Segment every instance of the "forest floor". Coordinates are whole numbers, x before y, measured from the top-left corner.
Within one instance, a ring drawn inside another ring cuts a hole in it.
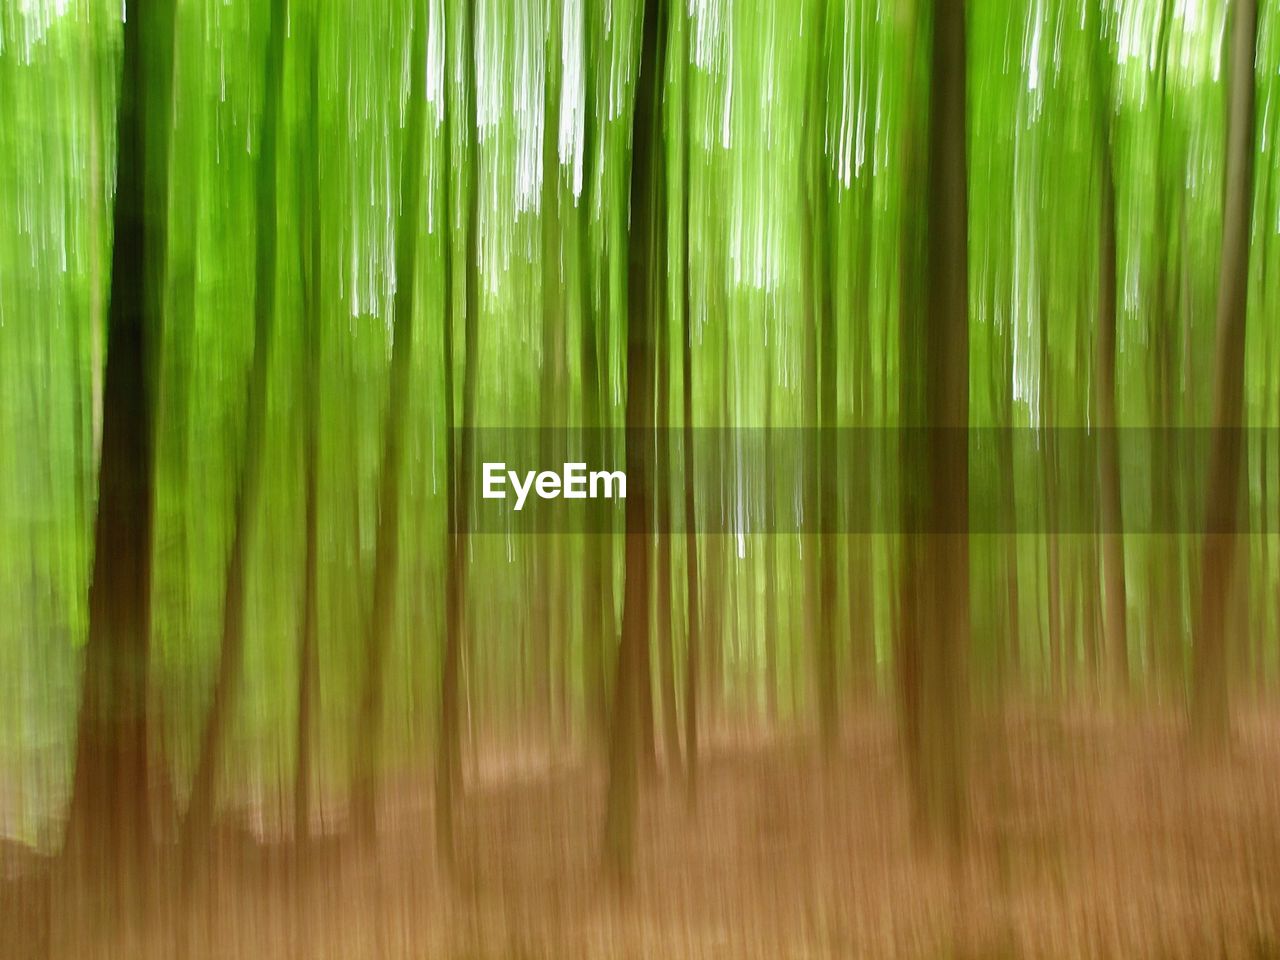
[[[911,958],[948,960],[1280,958],[1280,711],[1241,710],[1230,756],[1207,762],[1190,754],[1174,714],[1016,711],[1002,724],[977,725],[973,759],[971,840],[960,860],[921,850],[913,841],[909,809],[891,717],[882,711],[849,720],[836,761],[825,768],[809,745],[740,732],[707,748],[697,810],[689,814],[680,777],[654,775],[643,789],[634,885],[621,894],[600,871],[599,844],[604,782],[598,765],[546,764],[514,770],[494,752],[470,785],[459,821],[457,880],[447,879],[435,856],[429,790],[411,782],[389,792],[380,840],[373,851],[327,843],[302,873],[285,845],[241,832],[223,845],[215,881],[197,906],[174,912],[129,947],[59,941],[57,921],[19,904],[9,883],[0,957],[336,960],[573,960],[577,958]]]

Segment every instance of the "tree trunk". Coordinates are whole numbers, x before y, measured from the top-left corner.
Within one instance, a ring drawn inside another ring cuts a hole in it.
[[[320,387],[320,355],[322,254],[319,131],[319,16],[314,11],[310,25],[308,74],[310,118],[305,128],[305,155],[298,159],[302,168],[300,261],[302,282],[304,344],[302,357],[304,490],[304,563],[302,609],[300,623],[298,681],[297,746],[294,786],[294,840],[300,850],[306,848],[311,838],[311,793],[314,774],[313,744],[318,690],[318,446]]]
[[[827,0],[819,0],[818,25],[814,35],[818,46],[809,68],[803,155],[808,178],[803,198],[805,215],[803,263],[811,287],[805,302],[814,336],[810,389],[817,391],[812,401],[817,435],[810,503],[815,515],[814,555],[810,572],[815,579],[817,609],[812,632],[818,700],[819,735],[824,757],[832,757],[838,737],[836,638],[834,618],[836,568],[838,561],[838,544],[834,532],[834,491],[826,487],[825,478],[833,472],[831,432],[834,428],[836,347],[831,268],[828,248],[829,176],[825,152],[827,59],[825,46],[829,16]]]
[[[1036,239],[1038,315],[1037,322],[1040,333],[1039,379],[1041,419],[1043,487],[1045,519],[1045,532],[1049,658],[1047,680],[1050,696],[1056,698],[1063,693],[1065,660],[1063,635],[1061,590],[1062,584],[1060,539],[1058,529],[1058,461],[1056,456],[1054,382],[1049,358],[1052,342],[1049,337],[1050,321],[1046,283],[1048,258],[1044,253],[1045,236],[1042,230]]]
[[[849,688],[860,702],[873,698],[877,683],[876,614],[875,608],[874,539],[868,530],[860,530],[861,521],[855,511],[872,500],[871,471],[865,458],[857,456],[852,445],[844,444],[841,451],[852,486],[844,491],[846,497],[852,497],[850,511],[847,541],[849,604]],[[857,210],[855,226],[858,238],[855,269],[847,272],[853,277],[852,311],[861,319],[860,335],[852,336],[856,383],[853,390],[854,426],[860,430],[870,427],[873,407],[872,314],[871,292],[874,275],[874,201],[875,187],[874,162],[866,162],[861,176],[857,177]],[[870,32],[861,70],[867,74],[866,93],[860,95],[862,109],[870,114],[867,99],[878,94],[875,88],[884,78],[869,79],[879,60],[879,46],[875,32],[866,21],[858,28]],[[866,155],[873,158],[878,150],[876,123],[868,123]]]
[[[1236,552],[1236,534],[1242,453],[1244,361],[1254,149],[1255,60],[1257,36],[1257,0],[1237,0],[1233,6],[1224,231],[1218,293],[1213,415],[1202,570],[1202,593],[1196,620],[1192,726],[1197,739],[1205,746],[1221,746],[1229,736],[1226,616]]]
[[[768,352],[765,389],[765,428],[763,449],[764,465],[763,494],[765,500],[763,549],[765,553],[764,614],[763,637],[765,660],[764,676],[766,716],[771,724],[776,724],[778,719],[778,644],[780,632],[778,628],[777,551],[777,508],[774,436],[774,384],[776,377],[776,340],[770,337],[770,348]]]
[[[395,613],[400,551],[400,479],[403,457],[403,427],[408,398],[416,292],[418,228],[426,104],[421,65],[427,63],[425,9],[415,3],[410,39],[411,61],[421,68],[411,71],[406,135],[401,164],[401,178],[396,235],[396,283],[393,306],[392,354],[379,477],[378,522],[376,527],[372,601],[365,627],[365,673],[356,721],[352,778],[352,818],[358,836],[367,841],[376,833],[377,785],[382,763],[385,674]]]
[[[929,532],[921,559],[919,690],[920,800],[918,823],[926,841],[959,849],[967,823],[967,755],[969,620],[968,478],[968,315],[965,6],[964,0],[935,0],[930,88],[930,114],[926,299],[924,357],[924,413],[931,440],[925,455],[925,521]]]
[[[1163,175],[1157,175],[1151,232],[1157,243],[1151,304],[1149,313],[1151,353],[1154,371],[1148,396],[1157,429],[1151,451],[1152,463],[1150,493],[1154,515],[1165,529],[1149,540],[1148,618],[1149,622],[1148,657],[1161,683],[1180,691],[1184,680],[1181,574],[1182,559],[1181,544],[1170,532],[1175,522],[1175,474],[1172,386],[1173,370],[1168,311],[1168,291],[1170,268],[1168,263],[1169,203]],[[1155,53],[1159,64],[1154,105],[1157,117],[1155,140],[1157,172],[1176,166],[1167,160],[1165,143],[1169,108],[1168,87],[1172,55],[1171,1],[1161,0]]]
[[[1094,98],[1098,121],[1100,196],[1099,263],[1096,404],[1099,433],[1099,478],[1104,600],[1105,637],[1109,653],[1111,682],[1122,695],[1129,685],[1123,522],[1115,398],[1117,311],[1115,188],[1112,172],[1112,98],[1110,54],[1106,39],[1104,5],[1098,4],[1099,19],[1093,66]]]
[[[267,384],[275,310],[278,214],[276,145],[283,68],[284,0],[273,0],[268,28],[260,154],[256,182],[256,257],[254,313],[254,338],[246,405],[246,447],[235,500],[232,540],[223,597],[223,622],[219,667],[202,736],[200,751],[182,830],[182,860],[184,881],[189,882],[207,850],[215,810],[223,750],[243,672],[246,567],[261,483],[267,419]]]
[[[667,307],[666,269],[660,264],[652,289],[652,312],[656,335],[655,349],[657,446],[655,463],[657,540],[655,614],[655,637],[659,664],[660,716],[664,767],[674,770],[681,766],[681,750],[676,696],[675,659],[672,606],[672,562],[671,423],[670,316]],[[654,228],[665,235],[667,228],[668,189],[665,158],[658,164],[655,208],[664,213]]]
[[[1012,682],[1015,688],[1020,684],[1022,648],[1019,581],[1019,558],[1017,528],[1017,491],[1014,458],[1014,338],[1010,329],[1002,339],[1001,413],[999,451],[1002,495],[1004,499],[1004,510],[1009,527],[1004,536],[1004,573],[1006,585],[1006,635],[1001,646],[1000,668],[1002,684]]]
[[[590,238],[591,211],[590,192],[595,181],[594,166],[596,143],[594,96],[594,49],[589,11],[585,9],[582,30],[582,67],[584,106],[582,155],[582,185],[578,203],[579,302],[581,319],[582,385],[585,430],[589,439],[586,454],[592,461],[606,452],[602,411],[608,400],[599,360],[601,322],[595,309],[594,290],[595,269],[592,262]],[[606,638],[611,632],[612,616],[606,616],[604,607],[606,555],[611,549],[610,538],[601,532],[593,531],[587,535],[583,593],[583,682],[588,728],[597,746],[607,740],[608,715],[607,710],[605,656]]]
[[[894,602],[897,609],[894,658],[899,736],[915,820],[919,822],[924,803],[921,764],[921,674],[922,640],[918,596],[922,573],[922,538],[918,532],[922,522],[924,468],[921,443],[916,440],[925,417],[923,384],[920,376],[898,376],[899,431],[903,449],[899,458],[901,527],[898,587]],[[915,189],[903,192],[901,213],[899,303],[899,370],[916,372],[924,368],[924,297],[916,278],[925,274],[925,225],[919,187],[927,180],[926,144],[928,101],[918,77],[925,68],[923,26],[926,21],[919,8],[913,8],[906,59],[907,121],[904,126],[902,150],[905,181]]]
[[[641,55],[637,79],[630,190],[631,231],[629,239],[626,414],[627,424],[626,472],[628,479],[623,617],[613,708],[604,846],[606,866],[624,883],[631,876],[638,797],[638,761],[641,683],[648,673],[642,670],[649,639],[649,511],[650,462],[647,433],[652,423],[651,388],[654,356],[654,330],[656,277],[665,275],[662,236],[666,220],[663,211],[657,210],[659,165],[663,163],[661,105],[666,39],[666,8],[664,0],[644,0]]]
[[[657,637],[660,670],[662,742],[664,766],[670,770],[678,770],[682,763],[678,710],[676,695],[674,620],[672,616],[672,539],[670,531],[671,509],[669,489],[658,493],[666,502],[660,513],[661,532],[658,539],[656,573],[658,580],[655,604],[658,618]],[[664,464],[670,462],[664,454],[659,458]],[[670,428],[665,426],[661,431],[668,432]],[[663,442],[669,448],[669,442]]]
[[[560,28],[560,3],[549,0],[547,10],[542,150],[543,170],[540,201],[542,305],[540,391],[542,408],[540,420],[545,464],[555,463],[556,435],[562,409],[561,386],[565,379],[565,339],[564,294],[561,269],[560,177],[558,147]],[[552,720],[552,642],[557,630],[557,610],[561,601],[558,586],[560,563],[559,536],[549,535],[536,539],[534,552],[533,599],[539,610],[533,628],[536,660],[533,677],[535,709],[541,721]]]
[[[463,411],[459,430],[453,418],[452,283],[446,282],[446,418],[450,437],[447,468],[449,507],[449,553],[446,564],[446,618],[441,683],[441,717],[436,769],[436,833],[441,856],[451,870],[454,864],[454,807],[462,779],[459,682],[467,633],[468,511],[474,440],[470,429],[475,420],[479,298],[479,177],[477,151],[475,32],[476,8],[475,0],[466,0],[462,51],[469,84],[464,97],[462,169],[471,175],[466,208],[466,251],[464,297],[464,328]],[[452,143],[447,126],[444,131],[447,143]],[[453,76],[446,60],[445,77]],[[449,261],[445,271],[448,277],[453,269]],[[448,171],[442,179],[448,183]]]
[[[693,367],[692,362],[693,324],[690,270],[692,258],[690,215],[690,195],[692,184],[691,74],[688,68],[692,20],[686,11],[682,21],[682,43],[678,68],[681,73],[682,105],[682,157],[683,185],[680,232],[683,245],[683,262],[681,296],[683,326],[681,348],[682,378],[682,429],[684,480],[683,490],[686,566],[686,645],[685,704],[686,798],[690,810],[696,806],[698,786],[699,691],[702,633],[695,489],[696,465],[694,447],[692,388]]]
[[[153,391],[160,323],[168,177],[167,130],[150,128],[167,103],[167,83],[154,84],[148,70],[168,60],[173,41],[171,4],[158,2],[134,9],[124,23],[116,139],[117,156],[110,285],[108,296],[102,432],[93,561],[88,600],[89,619],[71,794],[63,851],[73,875],[106,916],[117,915],[138,896],[145,902],[153,842],[148,788],[150,739],[147,710],[150,650],[155,401]]]

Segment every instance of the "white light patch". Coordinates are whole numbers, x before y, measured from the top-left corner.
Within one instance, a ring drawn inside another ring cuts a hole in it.
[[[570,0],[563,5],[561,55],[562,72],[557,141],[557,154],[561,165],[569,167],[571,171],[571,189],[575,199],[582,196],[584,126],[585,122],[585,95],[584,80],[587,55],[583,5],[589,0]]]

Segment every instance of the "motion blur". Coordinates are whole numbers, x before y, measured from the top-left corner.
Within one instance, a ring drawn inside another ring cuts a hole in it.
[[[1280,929],[1280,3],[1231,0],[0,0],[0,956],[7,958],[971,958],[1278,958]]]

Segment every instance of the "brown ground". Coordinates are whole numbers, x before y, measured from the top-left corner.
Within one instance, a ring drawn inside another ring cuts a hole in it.
[[[1189,755],[1175,717],[1065,716],[1019,711],[1002,733],[990,724],[975,744],[972,841],[962,865],[915,848],[890,719],[869,715],[848,724],[840,757],[827,776],[806,747],[743,735],[708,752],[699,809],[688,816],[679,780],[655,778],[644,790],[635,887],[623,896],[604,879],[597,864],[603,777],[587,768],[489,762],[468,793],[460,829],[461,876],[455,885],[436,866],[427,791],[408,787],[392,791],[376,852],[329,846],[301,879],[292,877],[285,848],[238,839],[226,843],[215,893],[180,923],[169,920],[128,949],[63,937],[53,913],[56,960],[93,956],[165,958],[535,960],[586,958],[897,958],[995,960],[1090,957],[1207,960],[1280,958],[1280,713],[1241,713],[1231,758],[1208,764]],[[0,959],[35,955],[39,910],[19,906],[12,882],[6,888]]]

